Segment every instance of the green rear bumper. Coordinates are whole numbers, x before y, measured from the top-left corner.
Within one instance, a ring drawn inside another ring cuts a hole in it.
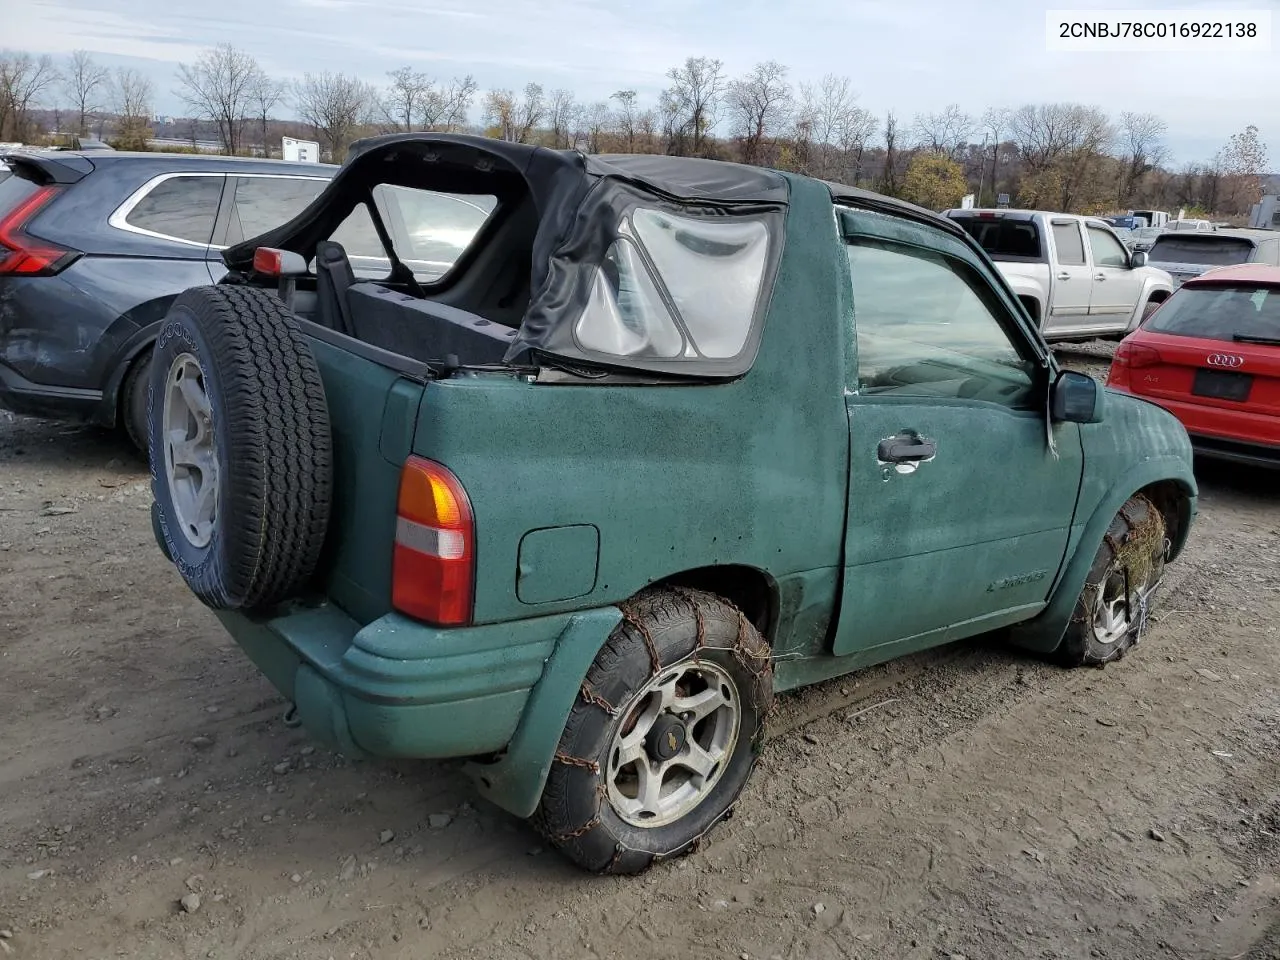
[[[336,607],[326,605],[259,622],[239,613],[218,611],[217,615],[235,640],[282,694],[296,703],[299,720],[311,735],[340,751],[353,755],[404,758],[463,757],[500,751],[518,728],[530,691],[537,682],[568,617],[550,617],[482,627],[439,631],[393,613],[362,627]]]
[[[362,627],[340,610],[328,604],[258,621],[236,612],[215,611],[227,630],[280,692],[296,704],[298,719],[312,736],[346,755],[392,758],[478,758],[467,769],[484,797],[520,817],[533,813],[569,713],[588,668],[622,615],[613,607],[461,629],[435,629],[392,613]]]

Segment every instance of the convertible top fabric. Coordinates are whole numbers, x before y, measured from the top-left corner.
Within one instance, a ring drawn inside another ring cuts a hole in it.
[[[535,353],[662,373],[734,377],[746,372],[754,359],[760,326],[780,258],[791,180],[771,169],[706,159],[652,155],[589,155],[468,135],[405,133],[363,139],[353,144],[341,169],[312,203],[287,223],[224,251],[223,260],[232,271],[250,272],[255,249],[262,246],[291,250],[311,259],[317,243],[328,238],[352,209],[380,182],[447,192],[494,194],[501,201],[529,193],[539,212],[539,224],[533,240],[529,307],[505,361],[526,363]],[[592,354],[577,343],[572,327],[589,299],[595,273],[618,234],[618,224],[627,211],[641,204],[695,217],[761,216],[770,222],[771,247],[768,272],[751,334],[739,357],[723,359],[684,358],[669,360],[645,357],[623,358]],[[922,208],[847,186],[824,182],[833,199],[920,219],[960,234],[959,227]]]

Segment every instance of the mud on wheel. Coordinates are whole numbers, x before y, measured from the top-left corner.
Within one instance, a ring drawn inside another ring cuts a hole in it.
[[[1113,520],[1096,555],[1059,650],[1060,659],[1068,666],[1101,665],[1120,658],[1139,641],[1145,629],[1152,600],[1162,578],[1170,547],[1166,521],[1159,509],[1143,495],[1137,493],[1127,501]]]
[[[624,617],[594,661],[568,719],[533,823],[566,856],[589,871],[620,874],[640,872],[657,859],[690,852],[711,828],[730,813],[753,768],[773,696],[770,651],[757,630],[734,606],[711,594],[685,589],[657,589],[641,594],[624,606]]]
[[[192,591],[209,607],[248,610],[284,600],[303,588],[314,571],[322,547],[329,516],[332,479],[330,428],[323,386],[315,360],[294,315],[269,292],[242,286],[210,286],[190,289],[177,298],[166,317],[154,348],[147,391],[148,449],[158,523],[169,554]]]

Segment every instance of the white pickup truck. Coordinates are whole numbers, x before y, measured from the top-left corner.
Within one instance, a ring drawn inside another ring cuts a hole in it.
[[[1039,211],[1000,209],[951,209],[942,214],[960,223],[983,247],[1048,340],[1082,340],[1128,334],[1175,289],[1169,273],[1146,265],[1147,253],[1128,251],[1108,223],[1098,218]]]

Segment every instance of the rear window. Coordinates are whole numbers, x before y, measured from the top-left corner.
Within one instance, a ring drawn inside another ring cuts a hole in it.
[[[1144,327],[1150,331],[1174,335],[1229,341],[1236,337],[1259,338],[1280,338],[1280,289],[1248,286],[1217,287],[1192,285],[1185,286],[1153,315]]]
[[[1198,264],[1215,266],[1239,264],[1248,262],[1254,246],[1247,240],[1225,237],[1194,239],[1177,237],[1166,233],[1157,239],[1149,251],[1149,260],[1156,262]]]
[[[432,283],[442,278],[470,246],[496,207],[496,196],[449,194],[389,184],[379,184],[373,188],[373,197],[399,258],[421,283]],[[356,277],[385,280],[390,270],[390,263],[366,203],[357,205],[331,237],[346,250]]]
[[[1015,220],[1007,217],[985,218],[970,216],[953,217],[983,248],[993,260],[1043,260],[1042,242],[1036,222],[1032,220]]]
[[[159,182],[135,204],[125,217],[125,223],[136,230],[165,238],[200,244],[210,244],[224,181],[224,175],[204,176],[180,175]]]
[[[38,190],[38,186],[25,178],[13,175],[11,170],[0,169],[0,215],[4,214],[15,207]]]

